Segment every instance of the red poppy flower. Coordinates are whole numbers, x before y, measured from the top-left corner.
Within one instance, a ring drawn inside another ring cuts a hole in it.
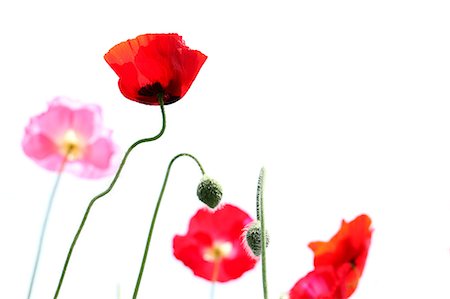
[[[247,253],[242,244],[242,232],[244,227],[253,220],[247,213],[236,207],[229,204],[225,204],[220,209],[213,211],[206,208],[201,209],[191,218],[187,234],[183,236],[176,235],[173,240],[173,248],[175,257],[181,261],[193,271],[194,275],[198,276],[210,281],[226,282],[230,280],[238,278],[255,266],[257,259],[251,258]]]
[[[296,283],[289,293],[289,299],[339,299],[335,296],[335,292],[338,285],[338,281],[334,269],[330,266],[326,266],[322,267],[319,267],[314,270],[310,272]]]
[[[158,95],[163,95],[164,104],[170,104],[176,102],[184,96],[190,87],[207,57],[199,51],[188,48],[185,44],[181,36],[177,34],[145,34],[121,43],[113,47],[104,56],[106,61],[116,73],[119,77],[119,87],[123,95],[127,98],[131,100],[150,105],[159,105],[158,99]]]
[[[348,298],[356,289],[359,279],[363,272],[370,245],[372,233],[371,224],[371,219],[366,215],[361,215],[349,223],[343,221],[340,229],[337,234],[332,237],[329,242],[313,242],[308,245],[314,251],[314,266],[317,268],[331,266],[334,270],[339,283],[335,295],[336,298]]]

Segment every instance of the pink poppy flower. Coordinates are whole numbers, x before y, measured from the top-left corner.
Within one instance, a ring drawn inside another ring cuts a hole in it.
[[[118,149],[111,139],[111,131],[102,127],[102,121],[101,108],[96,105],[83,105],[63,97],[58,97],[49,103],[48,110],[31,118],[25,130],[22,146],[25,154],[41,166],[51,171],[59,171],[66,156],[67,159],[63,170],[84,178],[100,178],[112,174],[114,167],[113,158]]]
[[[176,235],[173,240],[173,248],[175,257],[181,261],[193,271],[194,275],[198,276],[210,281],[226,282],[240,277],[247,271],[252,269],[258,260],[253,258],[248,255],[242,243],[242,232],[245,226],[254,220],[247,213],[236,207],[229,204],[225,204],[220,209],[213,211],[207,208],[200,209],[190,220],[188,232],[185,236]]]

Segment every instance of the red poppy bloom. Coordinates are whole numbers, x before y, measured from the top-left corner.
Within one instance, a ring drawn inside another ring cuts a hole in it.
[[[313,242],[308,245],[314,251],[314,265],[316,268],[329,266],[333,267],[337,278],[339,282],[335,295],[336,298],[348,298],[356,289],[359,279],[363,272],[370,245],[372,233],[371,224],[371,219],[366,215],[361,215],[349,223],[343,221],[340,229],[337,234],[332,237],[329,242]]]
[[[119,77],[119,87],[123,95],[127,98],[131,100],[150,105],[159,105],[158,99],[158,95],[163,95],[164,104],[170,104],[176,102],[184,96],[190,87],[207,57],[199,51],[188,48],[185,44],[181,36],[177,34],[145,34],[121,43],[113,47],[104,56],[106,61],[116,73]]]
[[[255,266],[257,259],[251,258],[247,253],[242,244],[242,231],[245,226],[254,220],[247,213],[236,207],[229,204],[225,204],[220,209],[213,211],[206,208],[200,209],[190,220],[188,232],[185,236],[176,235],[173,240],[173,248],[175,257],[181,261],[193,271],[194,275],[198,276],[210,281],[226,282],[230,280],[238,278]]]
[[[289,293],[289,299],[337,299],[341,297],[335,297],[335,291],[338,285],[337,278],[333,268],[330,266],[325,267],[319,267],[314,270],[310,272],[296,283]]]

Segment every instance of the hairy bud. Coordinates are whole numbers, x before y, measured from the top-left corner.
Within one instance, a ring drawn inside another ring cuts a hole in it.
[[[197,195],[199,199],[209,207],[213,209],[217,207],[221,200],[222,196],[222,188],[218,182],[204,175],[199,184],[197,190]]]
[[[256,257],[260,256],[262,252],[261,224],[259,221],[255,221],[251,223],[244,229],[245,240],[244,241],[248,252],[255,257]],[[269,242],[269,238],[268,236],[267,229],[265,233],[266,247],[267,247]]]

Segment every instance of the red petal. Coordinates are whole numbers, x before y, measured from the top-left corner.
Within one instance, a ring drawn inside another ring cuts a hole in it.
[[[181,56],[181,63],[183,67],[182,75],[182,79],[181,92],[180,96],[183,97],[186,93],[192,84],[196,77],[200,69],[206,61],[207,56],[202,53],[198,51],[192,50],[184,51],[184,55]]]
[[[289,299],[339,299],[342,297],[336,297],[335,293],[338,281],[335,275],[332,267],[320,267],[310,272],[296,283],[289,293]]]
[[[352,221],[347,223],[343,220],[340,230],[327,242],[313,242],[308,245],[314,251],[314,263],[315,267],[332,266],[339,281],[339,292],[343,298],[348,298],[356,289],[359,279],[363,272],[370,245],[372,233],[371,224],[371,219],[366,215],[360,215]]]

